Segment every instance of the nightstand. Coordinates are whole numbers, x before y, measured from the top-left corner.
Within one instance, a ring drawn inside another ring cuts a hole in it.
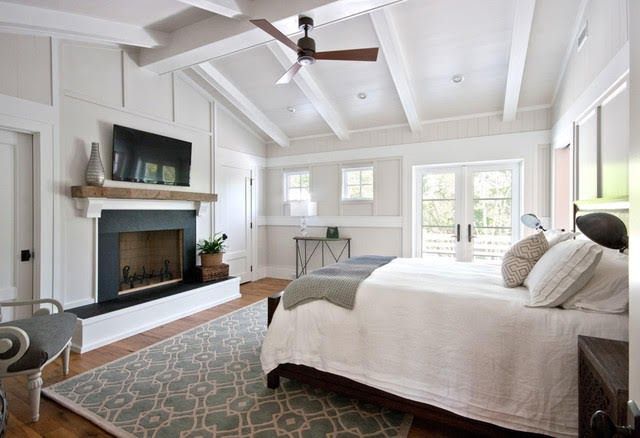
[[[600,410],[607,412],[615,424],[622,425],[627,424],[628,378],[628,342],[583,336],[578,336],[579,361],[579,437],[593,437],[590,427],[590,419],[595,411]]]

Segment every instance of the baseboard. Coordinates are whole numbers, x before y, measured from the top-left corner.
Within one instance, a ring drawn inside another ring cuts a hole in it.
[[[84,353],[111,343],[207,309],[241,297],[239,290],[239,278],[234,278],[185,292],[94,317],[78,320],[75,333],[72,339],[72,351],[79,353]]]

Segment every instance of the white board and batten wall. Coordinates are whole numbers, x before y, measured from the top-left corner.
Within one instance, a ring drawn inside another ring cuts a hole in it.
[[[497,135],[491,135],[372,147],[350,148],[325,152],[294,154],[289,151],[283,156],[268,157],[265,173],[265,204],[261,210],[260,225],[264,228],[268,251],[264,265],[265,275],[286,278],[291,278],[295,271],[295,249],[293,237],[298,234],[298,218],[285,216],[287,210],[283,190],[284,174],[289,170],[308,169],[310,176],[311,200],[318,203],[318,216],[307,219],[311,235],[324,235],[327,226],[338,226],[342,235],[352,237],[352,255],[377,254],[411,257],[413,253],[412,242],[413,213],[412,208],[413,168],[417,166],[438,164],[475,163],[491,161],[516,161],[522,163],[523,192],[522,203],[523,211],[532,211],[544,217],[549,216],[549,172],[550,132],[545,124],[543,129]],[[341,201],[341,169],[358,165],[372,166],[374,170],[374,200],[370,202]],[[318,266],[317,257],[312,266]]]
[[[136,66],[135,56],[117,47],[82,43],[39,36],[16,35],[0,33],[0,51],[2,55],[0,99],[4,104],[0,112],[0,125],[30,132],[29,126],[45,126],[48,130],[47,147],[42,154],[36,149],[37,159],[41,154],[48,174],[37,175],[42,179],[43,195],[51,200],[51,205],[38,209],[49,216],[53,235],[44,236],[43,249],[49,245],[52,249],[43,253],[43,263],[50,266],[51,272],[43,276],[44,285],[36,281],[36,287],[46,287],[47,292],[35,296],[52,296],[63,302],[67,308],[95,302],[95,227],[93,220],[81,217],[70,195],[70,186],[82,184],[91,142],[98,141],[101,145],[101,154],[107,176],[111,173],[111,139],[113,123],[193,142],[191,186],[170,188],[176,190],[216,192],[215,170],[216,138],[222,138],[230,154],[233,148],[248,156],[252,153],[260,160],[264,154],[264,142],[256,134],[244,132],[251,129],[231,117],[215,117],[220,105],[181,74],[158,76]],[[212,208],[209,213],[197,218],[197,238],[209,237],[215,228],[215,214]],[[141,186],[108,180],[105,184],[115,186]],[[23,123],[23,119],[34,119],[32,123]]]

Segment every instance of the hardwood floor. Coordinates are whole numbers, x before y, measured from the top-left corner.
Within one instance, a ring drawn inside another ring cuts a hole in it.
[[[242,285],[240,298],[216,307],[178,320],[81,355],[72,353],[70,364],[70,377],[109,362],[213,319],[258,301],[284,288],[289,281],[269,278]],[[43,396],[41,403],[40,421],[32,424],[25,377],[5,379],[4,386],[8,396],[9,416],[7,436],[31,438],[41,437],[56,438],[91,437],[106,437],[110,436],[92,423]],[[411,438],[424,437],[460,437],[469,435],[440,425],[434,425],[416,420],[409,435]],[[46,387],[63,379],[61,358],[44,369],[43,377]]]

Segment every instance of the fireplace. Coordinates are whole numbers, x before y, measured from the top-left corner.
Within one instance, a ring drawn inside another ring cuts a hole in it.
[[[184,282],[192,279],[195,266],[196,225],[195,212],[176,210],[169,211],[147,210],[104,210],[98,224],[98,301],[103,302],[115,299],[123,295]]]
[[[119,287],[119,295],[166,284],[176,283],[182,280],[182,267],[183,229],[174,230],[140,231],[119,233],[119,264],[122,275]]]

